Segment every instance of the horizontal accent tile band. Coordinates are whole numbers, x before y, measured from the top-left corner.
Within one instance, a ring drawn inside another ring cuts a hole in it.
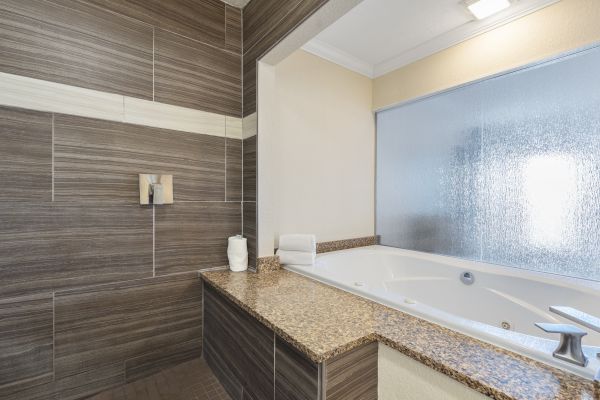
[[[242,139],[246,139],[257,135],[258,128],[257,111],[251,114],[246,116],[242,119]]]
[[[223,137],[242,138],[242,119],[198,110],[109,93],[5,73],[0,73],[0,106],[10,106],[34,110],[88,117],[119,122],[124,122],[146,126]]]
[[[167,129],[171,129],[193,133],[198,133],[216,136],[226,136],[225,121],[225,116],[172,105],[134,98],[124,97],[124,122]]]
[[[234,117],[226,116],[226,135],[228,138],[239,139],[244,139],[243,132],[243,122],[242,118],[238,118]]]

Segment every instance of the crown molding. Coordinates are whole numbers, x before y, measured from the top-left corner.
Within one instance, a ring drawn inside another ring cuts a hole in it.
[[[376,78],[397,69],[436,53],[506,24],[560,1],[561,0],[533,0],[529,1],[517,0],[512,0],[513,4],[510,8],[494,16],[481,20],[473,20],[410,49],[385,61],[372,65],[331,45],[314,38],[301,48],[320,57],[371,78]]]
[[[302,49],[326,60],[327,60],[370,78],[374,78],[374,66],[355,57],[335,47],[315,39],[314,39],[302,46]]]
[[[428,56],[446,49],[453,46],[530,14],[557,2],[561,0],[535,0],[527,2],[514,1],[511,8],[492,17],[480,21],[474,20],[436,37],[386,61],[373,65],[374,77],[378,77]]]

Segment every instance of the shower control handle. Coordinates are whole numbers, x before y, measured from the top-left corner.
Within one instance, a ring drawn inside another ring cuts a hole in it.
[[[555,358],[584,367],[587,365],[588,360],[583,352],[582,345],[582,340],[583,336],[587,335],[587,332],[573,325],[563,324],[541,323],[536,323],[535,325],[547,333],[558,333],[561,335],[558,347],[554,350],[553,355]]]

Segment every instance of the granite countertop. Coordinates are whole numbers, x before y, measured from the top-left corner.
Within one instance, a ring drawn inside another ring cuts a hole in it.
[[[265,273],[214,271],[201,273],[202,279],[248,312],[314,361],[318,363],[366,343],[379,341],[424,364],[451,377],[484,394],[496,399],[531,400],[535,399],[576,400],[600,400],[600,387],[595,383],[437,325],[286,270]]]

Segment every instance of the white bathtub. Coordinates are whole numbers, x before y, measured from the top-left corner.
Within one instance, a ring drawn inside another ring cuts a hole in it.
[[[452,329],[591,379],[600,367],[600,360],[595,356],[600,350],[600,334],[585,328],[589,334],[584,339],[584,349],[590,360],[586,368],[567,363],[552,357],[552,352],[557,345],[558,335],[549,335],[534,326],[535,322],[572,323],[548,311],[550,305],[570,306],[594,315],[600,314],[600,282],[568,278],[482,263],[382,246],[370,246],[318,255],[314,266],[285,266],[290,270]],[[474,275],[474,283],[466,286],[459,278],[466,270]],[[509,330],[502,328],[503,323],[510,325]]]

